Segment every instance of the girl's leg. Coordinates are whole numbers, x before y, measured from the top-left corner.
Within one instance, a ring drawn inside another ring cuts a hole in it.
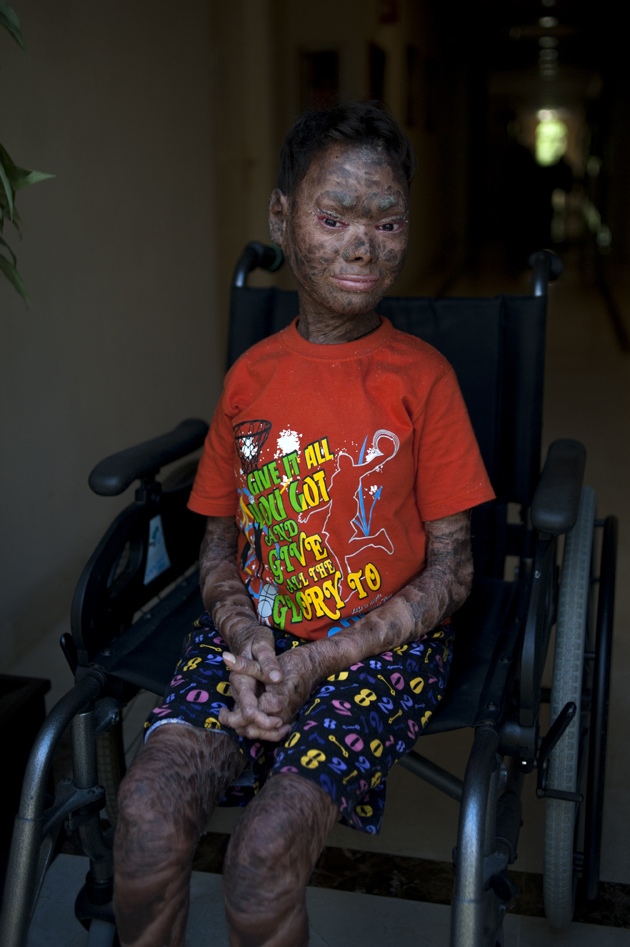
[[[114,908],[121,944],[125,947],[183,947],[189,902],[189,880],[194,852],[214,807],[232,781],[243,769],[243,758],[235,742],[227,735],[179,724],[169,724],[155,728],[121,785],[119,796],[119,816],[114,843]]]
[[[280,773],[273,776],[248,806],[231,839],[224,867],[224,895],[231,947],[305,947],[308,943],[308,921],[305,902],[305,887],[328,834],[338,815],[337,806],[326,792],[313,782],[293,773]]]

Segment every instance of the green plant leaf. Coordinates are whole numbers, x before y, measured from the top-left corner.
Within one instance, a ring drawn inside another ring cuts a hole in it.
[[[10,221],[17,232],[21,241],[22,238],[22,234],[19,222],[21,218],[16,208],[14,208],[14,213],[12,222]],[[6,213],[4,214],[5,219],[0,219],[0,233],[2,233],[5,220],[8,219]],[[4,196],[0,190],[0,196]]]
[[[8,251],[12,258],[14,267],[15,267],[17,262],[16,257],[9,244],[0,236],[0,244],[7,248]]]
[[[11,221],[13,218],[13,197],[11,185],[2,162],[0,160],[0,182],[2,183],[6,197],[7,204],[9,209],[9,214]]]
[[[27,305],[29,300],[24,281],[14,265],[0,253],[0,270],[13,286]]]
[[[5,223],[8,219],[18,231],[20,230],[19,223],[20,217],[16,207],[13,207],[13,216],[12,221],[9,214],[9,209],[4,190],[1,186],[0,189],[0,234],[2,231]]]
[[[5,0],[0,0],[0,24],[10,33],[21,48],[25,51],[25,46],[18,18],[15,12]]]
[[[12,186],[13,191],[17,191],[21,188],[34,184],[46,179],[55,177],[55,175],[37,171],[33,171],[19,167],[10,156],[4,147],[0,143],[0,164],[4,165],[5,172],[8,179]]]
[[[14,166],[14,162],[4,147],[0,143],[0,159],[7,169],[8,168]]]
[[[0,189],[0,233],[3,233],[4,224],[8,219],[6,203],[3,190]],[[21,240],[21,232],[19,223],[21,219],[17,210],[14,206],[14,212],[12,221],[10,221],[15,229],[20,235]],[[2,206],[3,202],[5,206]]]
[[[8,170],[7,175],[13,187],[13,190],[16,191],[27,186],[32,185],[44,180],[55,177],[55,175],[43,172],[35,171],[29,171],[14,166],[14,169]]]

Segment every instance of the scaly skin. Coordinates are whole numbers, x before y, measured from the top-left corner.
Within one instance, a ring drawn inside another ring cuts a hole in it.
[[[269,779],[262,791],[250,802],[232,837],[224,866],[224,895],[231,947],[305,947],[308,943],[308,921],[305,902],[305,888],[328,834],[339,814],[335,802],[317,785],[296,774],[284,773]]]
[[[119,794],[119,814],[114,843],[114,866],[115,870],[114,909],[119,936],[123,947],[182,947],[188,913],[190,872],[195,849],[216,804],[232,781],[243,770],[244,762],[236,744],[225,734],[200,731],[185,725],[169,724],[157,728],[149,737],[144,748],[122,782]]]

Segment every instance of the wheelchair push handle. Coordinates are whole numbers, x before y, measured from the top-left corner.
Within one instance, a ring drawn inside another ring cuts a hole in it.
[[[532,269],[532,296],[543,296],[547,295],[548,283],[554,281],[562,274],[564,267],[562,260],[551,250],[545,249],[532,254],[529,259],[529,264]]]
[[[281,248],[275,244],[265,245],[258,241],[252,241],[247,244],[237,262],[232,279],[232,287],[241,288],[246,286],[247,276],[258,267],[273,273],[282,266],[284,259]]]
[[[88,481],[92,491],[102,496],[115,496],[121,494],[134,480],[153,477],[160,469],[168,464],[178,460],[202,446],[208,431],[208,423],[199,419],[188,419],[183,421],[170,432],[109,456],[101,461],[90,473]]]

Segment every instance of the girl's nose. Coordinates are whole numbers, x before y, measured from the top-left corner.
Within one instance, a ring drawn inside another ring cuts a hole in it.
[[[378,261],[378,252],[377,243],[375,237],[366,230],[362,232],[353,234],[344,248],[342,255],[345,262],[351,262],[354,260],[360,260],[364,262],[374,261]]]

